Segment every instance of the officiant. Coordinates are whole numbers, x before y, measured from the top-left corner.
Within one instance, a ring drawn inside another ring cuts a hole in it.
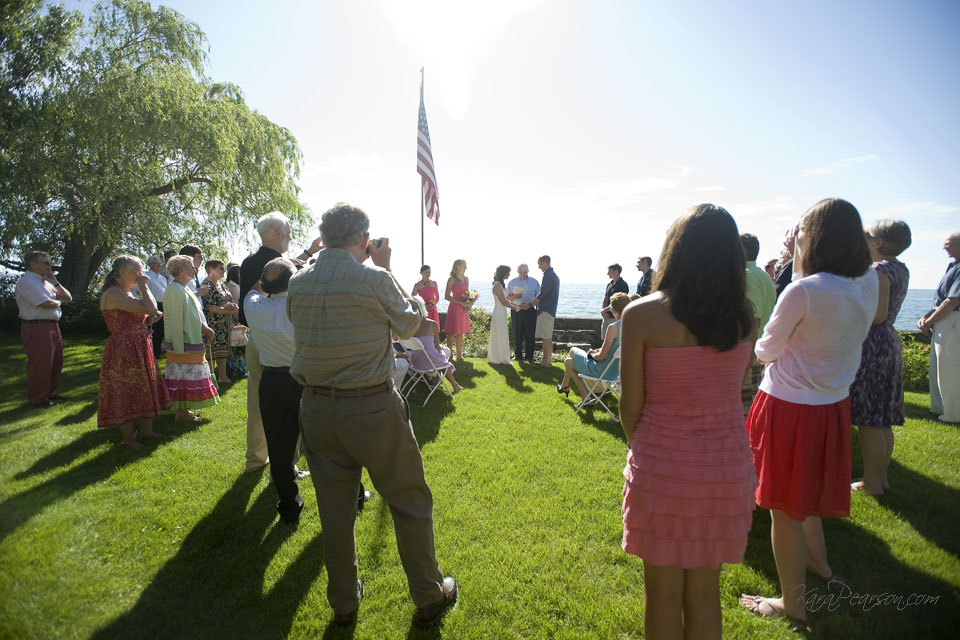
[[[534,358],[535,334],[537,315],[537,311],[531,304],[540,292],[540,284],[536,279],[529,277],[529,266],[525,263],[521,263],[517,268],[518,276],[509,282],[507,288],[507,299],[518,306],[519,310],[511,310],[511,320],[513,325],[515,342],[515,358],[518,362],[527,361],[532,363]]]

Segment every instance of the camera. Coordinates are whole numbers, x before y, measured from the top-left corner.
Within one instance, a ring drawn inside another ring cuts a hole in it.
[[[382,238],[378,238],[373,240],[373,243],[375,247],[379,249],[380,248],[382,244]],[[369,256],[370,251],[369,248],[369,244],[366,248],[366,252]]]

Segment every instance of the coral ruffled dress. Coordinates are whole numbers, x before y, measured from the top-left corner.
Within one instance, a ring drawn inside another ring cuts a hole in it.
[[[164,379],[160,377],[153,353],[152,342],[146,322],[147,315],[114,309],[101,311],[110,334],[105,345],[99,379],[97,411],[99,428],[121,425],[134,420],[155,418],[172,405]]]
[[[466,334],[471,333],[471,329],[469,313],[464,307],[451,302],[448,307],[444,328],[444,332],[449,335]],[[451,289],[451,294],[454,299],[464,301],[465,295],[469,290],[469,279],[465,277],[463,281],[455,281]]]
[[[431,285],[422,287],[418,290],[418,294],[424,301],[427,311],[427,317],[440,325],[439,312],[437,306],[437,302],[439,298],[437,287]]]
[[[647,348],[645,352],[645,403],[630,446],[625,469],[623,550],[656,565],[672,565],[687,569],[702,567],[719,568],[721,564],[742,562],[755,506],[754,495],[757,480],[740,399],[741,383],[753,344],[741,343],[730,351],[720,352],[708,347]]]

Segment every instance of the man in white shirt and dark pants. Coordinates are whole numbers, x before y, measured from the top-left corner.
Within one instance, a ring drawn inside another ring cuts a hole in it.
[[[158,309],[162,314],[163,308],[163,299],[166,288],[169,282],[165,276],[161,273],[161,262],[159,256],[150,256],[146,262],[148,268],[145,273],[149,281],[148,286],[154,298],[157,301]],[[151,325],[153,349],[155,358],[159,358],[162,350],[163,334],[163,320],[161,315],[161,319]]]
[[[251,289],[244,300],[245,317],[250,329],[250,337],[258,351],[262,372],[259,384],[260,409],[269,458],[272,462],[270,469],[271,477],[279,495],[277,509],[283,522],[297,524],[304,503],[296,484],[295,459],[299,434],[299,413],[302,387],[290,374],[289,370],[295,350],[293,327],[286,312],[287,290],[290,277],[295,271],[294,263],[282,257],[270,260],[263,269],[260,281]]]
[[[58,281],[53,272],[50,257],[46,252],[31,251],[24,256],[24,264],[27,270],[18,281],[15,290],[15,298],[18,306],[21,323],[22,350],[27,355],[27,367],[28,403],[36,407],[50,407],[59,397],[56,392],[61,375],[63,362],[63,344],[58,322],[61,316],[61,303],[72,301],[72,296]]]

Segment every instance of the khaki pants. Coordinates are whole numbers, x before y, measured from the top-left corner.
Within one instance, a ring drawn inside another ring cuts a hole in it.
[[[929,381],[931,409],[934,413],[942,414],[940,419],[950,422],[960,422],[960,311],[953,311],[944,319],[939,321],[933,326],[929,362]]]
[[[312,475],[321,522],[324,560],[328,575],[327,598],[335,612],[345,614],[354,611],[359,605],[354,527],[362,467],[366,467],[377,491],[388,504],[393,518],[398,550],[414,603],[420,608],[438,602],[442,597],[442,574],[435,555],[431,491],[425,480],[421,455],[409,419],[406,403],[391,384],[388,391],[360,398],[348,396],[331,397],[313,393],[309,387],[303,390],[300,415],[301,437]]]
[[[247,382],[247,404],[246,471],[254,471],[265,466],[268,461],[268,449],[261,416],[259,398],[259,390],[262,371],[258,352],[252,340],[248,340],[246,347],[246,358],[249,375]]]

